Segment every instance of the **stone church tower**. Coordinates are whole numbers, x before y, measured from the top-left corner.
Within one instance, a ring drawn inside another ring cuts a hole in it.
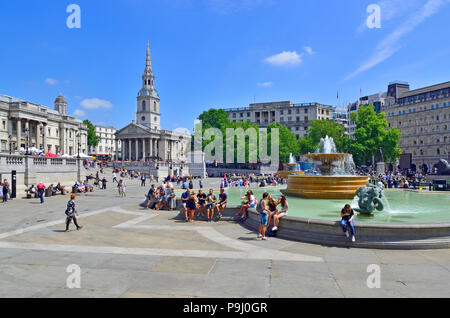
[[[161,130],[160,117],[160,99],[154,83],[155,78],[152,72],[150,50],[149,43],[147,47],[146,65],[144,73],[142,76],[142,87],[138,94],[137,98],[137,102],[136,123],[147,127],[154,130]]]

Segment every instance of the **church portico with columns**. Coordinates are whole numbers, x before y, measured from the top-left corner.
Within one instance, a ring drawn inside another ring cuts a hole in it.
[[[187,152],[190,141],[190,135],[172,131],[151,129],[137,123],[133,122],[116,133],[117,138],[116,143],[120,140],[122,144],[122,160],[129,161],[141,161],[156,160],[174,162],[178,162],[187,161]],[[116,156],[119,157],[119,149],[117,146],[116,151]]]
[[[184,166],[184,173],[188,173],[187,164],[190,149],[191,137],[189,133],[161,129],[160,98],[155,86],[155,77],[152,70],[151,61],[150,49],[148,44],[147,48],[146,61],[144,72],[142,76],[142,86],[137,95],[137,103],[135,119],[130,124],[116,132],[116,158],[120,158],[122,162],[138,162],[143,167],[150,169],[152,174],[156,175],[163,174],[181,174]],[[120,141],[121,148],[118,147]],[[125,167],[124,163],[120,164]],[[134,163],[132,166],[137,167]]]

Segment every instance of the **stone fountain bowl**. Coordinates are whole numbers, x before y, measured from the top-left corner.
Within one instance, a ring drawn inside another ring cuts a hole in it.
[[[305,157],[311,160],[318,162],[320,162],[325,165],[330,165],[334,162],[344,161],[344,160],[349,158],[351,154],[343,153],[328,153],[330,154],[324,153],[312,153],[314,154],[309,154],[305,155]]]
[[[346,199],[350,200],[354,198],[355,193],[358,189],[365,186],[369,183],[369,178],[365,176],[294,176],[290,175],[288,181],[288,186],[286,190],[281,190],[282,193],[289,196],[299,197],[309,199]]]

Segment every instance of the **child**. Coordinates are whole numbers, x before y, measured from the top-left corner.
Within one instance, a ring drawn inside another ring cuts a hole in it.
[[[353,222],[354,217],[354,213],[353,210],[349,204],[346,204],[344,208],[342,209],[341,214],[342,219],[341,220],[341,225],[346,236],[347,237],[349,237],[349,234],[347,230],[347,225],[350,227],[352,236],[352,242],[356,242],[355,235],[355,230]]]
[[[267,240],[269,239],[265,236],[266,228],[268,220],[268,216],[270,212],[268,209],[266,200],[270,196],[267,192],[263,194],[263,198],[262,199],[258,204],[256,210],[260,213],[261,219],[261,220],[258,233],[258,238],[260,238],[263,240]]]

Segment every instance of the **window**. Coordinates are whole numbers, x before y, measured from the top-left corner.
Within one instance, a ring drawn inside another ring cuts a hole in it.
[[[154,110],[156,113],[157,109],[157,104],[158,103],[154,102]],[[151,107],[151,106],[150,105],[150,107]]]
[[[233,113],[232,116],[234,118],[236,118],[236,113]]]
[[[288,113],[289,115],[293,113],[292,112],[291,110],[288,110]]]
[[[5,130],[6,130],[6,121],[2,121],[2,129]]]
[[[1,143],[1,151],[6,151],[6,141],[2,140]]]
[[[146,100],[142,101],[142,111],[145,111],[146,107],[146,105],[145,101]]]
[[[146,117],[144,116],[142,116],[141,119],[143,121],[145,121]]]
[[[284,115],[284,111],[282,109],[280,112],[280,115]]]
[[[251,117],[251,113],[249,112],[247,112],[247,117]]]
[[[308,113],[308,109],[305,109],[304,112],[306,115]]]
[[[240,117],[243,118],[243,113],[240,113]]]

